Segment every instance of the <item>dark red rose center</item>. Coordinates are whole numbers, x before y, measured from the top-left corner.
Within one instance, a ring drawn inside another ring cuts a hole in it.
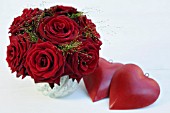
[[[47,65],[47,58],[46,57],[42,57],[39,63],[42,67],[46,67]]]
[[[52,60],[53,59],[51,55],[47,52],[46,51],[42,51],[37,55],[36,60],[38,60],[34,62],[37,62],[35,64],[37,65],[36,68],[42,71],[44,71],[48,69],[50,69],[51,65],[53,65]]]
[[[56,30],[59,31],[63,31],[65,27],[65,24],[64,23],[56,22],[54,25]]]
[[[80,65],[82,70],[85,71],[88,69],[88,66],[87,66],[85,61],[81,61],[81,64]]]
[[[12,59],[14,56],[14,47],[13,49],[9,51],[9,55],[11,56]]]
[[[10,57],[9,56],[10,60],[13,60],[15,58],[16,54],[15,50],[16,52],[16,48],[12,46],[11,48],[10,46],[10,50],[9,48],[8,53]]]

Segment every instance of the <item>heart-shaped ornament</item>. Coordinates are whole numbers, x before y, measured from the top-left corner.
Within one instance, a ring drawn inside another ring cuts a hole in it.
[[[102,58],[99,59],[99,64],[95,71],[89,75],[88,75],[83,78],[85,86],[89,95],[93,102],[100,100],[109,96],[109,91],[110,83],[114,74],[116,71],[117,70],[122,66],[124,65],[120,63],[111,63],[106,60]]]
[[[122,66],[115,74],[112,79],[110,89],[110,100],[109,105],[110,103],[110,109],[132,109],[145,107],[153,103],[158,99],[160,92],[160,88],[157,82],[147,76],[145,76],[141,68],[134,64],[127,64],[123,66]]]

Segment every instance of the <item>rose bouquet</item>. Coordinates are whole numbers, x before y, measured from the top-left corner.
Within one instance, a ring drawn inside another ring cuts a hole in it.
[[[83,13],[72,7],[64,6],[56,5],[58,6],[51,7],[47,9],[42,10],[37,8],[33,9],[24,9],[22,15],[15,18],[12,24],[9,29],[10,37],[9,35],[10,43],[7,47],[7,57],[6,59],[10,68],[11,68],[12,72],[16,72],[16,76],[18,77],[22,76],[22,78],[29,76],[34,79],[35,83],[48,83],[52,89],[55,83],[56,84],[60,85],[60,78],[65,75],[67,75],[73,80],[80,81],[82,77],[94,72],[94,71],[98,65],[99,57],[99,52],[101,44],[100,37],[99,33],[96,31],[96,27],[94,23],[89,19]]]

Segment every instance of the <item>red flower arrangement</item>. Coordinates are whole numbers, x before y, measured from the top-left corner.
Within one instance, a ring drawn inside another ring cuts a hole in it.
[[[10,44],[7,48],[7,57],[6,59],[10,68],[11,68],[12,72],[16,72],[17,76],[18,77],[22,76],[22,78],[27,77],[25,76],[30,76],[34,79],[35,83],[46,82],[50,84],[55,84],[53,83],[60,84],[60,78],[65,75],[69,75],[70,78],[75,79],[79,82],[82,77],[91,73],[95,70],[98,65],[99,59],[99,51],[102,44],[99,33],[96,31],[96,27],[94,23],[89,19],[83,13],[72,7],[62,6],[57,5],[48,9],[42,10],[37,8],[35,9],[24,9],[22,15],[15,18],[12,24],[9,29],[10,29],[9,33],[12,35],[8,37],[10,38]]]

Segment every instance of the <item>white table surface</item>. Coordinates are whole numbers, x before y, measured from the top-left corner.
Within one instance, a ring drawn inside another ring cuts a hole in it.
[[[122,113],[126,112],[133,113],[170,113],[170,40],[170,0],[43,0],[1,0],[0,5],[0,79],[0,113]],[[43,95],[37,91],[33,82],[29,77],[23,80],[15,77],[15,74],[11,74],[9,69],[5,60],[6,56],[6,47],[9,43],[8,36],[8,29],[14,17],[19,16],[24,7],[34,7],[47,8],[56,4],[71,5],[86,13],[93,21],[97,26],[98,31],[101,35],[103,43],[100,56],[105,58],[114,62],[129,63],[134,63],[140,66],[145,73],[149,73],[151,78],[154,78],[160,84],[161,92],[159,99],[153,104],[145,108],[133,110],[109,110],[109,99],[106,99],[93,103],[88,96],[86,90],[82,81],[81,81],[80,86],[72,95],[58,99],[52,99]]]

